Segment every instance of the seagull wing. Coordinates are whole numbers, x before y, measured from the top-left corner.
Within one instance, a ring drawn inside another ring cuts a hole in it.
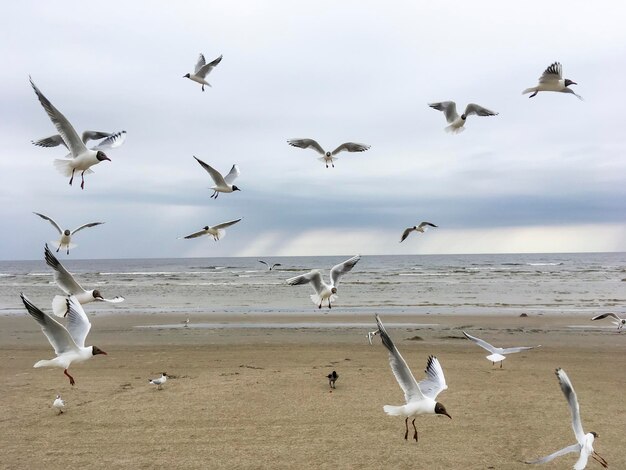
[[[493,116],[498,115],[498,112],[492,111],[488,109],[474,103],[469,103],[466,107],[464,115],[468,116],[473,114],[480,116]]]
[[[321,155],[325,155],[325,151],[315,140],[311,139],[293,139],[287,141],[289,145],[300,148],[304,149],[311,148],[313,149]]]
[[[62,137],[58,134],[40,139],[36,141],[32,141],[32,144],[42,147],[48,147],[48,148],[57,146],[62,145],[67,147]]]
[[[275,263],[271,266],[271,270],[272,269],[278,266],[282,266],[282,264],[280,263]]]
[[[310,283],[312,284],[314,289],[318,294],[322,291],[323,283],[321,274],[319,270],[313,270],[308,273],[288,279],[286,281],[288,285],[300,285]]]
[[[269,264],[266,262],[262,260],[259,260],[257,261],[265,265],[269,268]]]
[[[69,272],[65,268],[52,253],[49,249],[47,243],[45,246],[45,258],[47,265],[51,267],[54,271],[54,278],[59,287],[67,294],[72,294],[76,295],[85,291]]]
[[[28,312],[40,325],[44,334],[54,349],[57,356],[65,352],[74,351],[78,349],[74,340],[66,328],[50,316],[42,311],[33,304],[22,294],[19,294]]]
[[[348,272],[351,271],[360,259],[360,255],[356,255],[352,257],[333,267],[330,272],[330,277],[331,285],[335,287],[337,286],[341,277]]]
[[[362,152],[367,150],[371,147],[369,145],[351,142],[347,142],[342,144],[332,151],[331,155],[335,155],[342,151],[355,152]]]
[[[577,461],[574,465],[573,469],[576,470],[584,470],[586,467],[590,453],[587,449],[586,446],[582,446],[580,451],[580,455],[578,460]]]
[[[57,110],[45,96],[39,90],[30,78],[30,82],[41,104],[59,133],[68,148],[71,152],[74,158],[88,149],[78,135],[73,127],[61,112]]]
[[[63,230],[61,228],[54,220],[47,216],[39,213],[34,212],[34,214],[35,214],[44,219],[47,220],[57,229],[60,234],[63,234]]]
[[[106,138],[112,135],[111,133],[100,131],[91,131],[87,130],[82,133],[81,139],[85,145],[89,140],[98,140]]]
[[[194,74],[196,74],[196,76],[198,72],[206,63],[204,55],[201,53],[200,52],[199,57],[194,69]]]
[[[420,223],[418,227],[424,230],[427,230],[429,226],[430,227],[434,227],[437,228],[438,226],[434,224],[429,222],[424,221]]]
[[[534,346],[532,347],[520,347],[502,348],[502,350],[500,354],[505,355],[514,353],[518,353],[524,351],[533,349],[539,346]]]
[[[218,229],[216,230],[224,229],[233,225],[239,222],[239,221],[243,219],[241,218],[238,219],[226,222],[214,226],[211,228]]]
[[[205,78],[213,69],[216,65],[220,63],[223,57],[221,54],[218,58],[207,64],[203,65],[199,68],[197,68],[198,66],[197,64],[196,67],[195,75]],[[200,63],[199,61],[198,64]]]
[[[601,314],[593,317],[591,320],[598,320],[603,319],[607,317],[611,317],[619,321],[621,321],[621,318],[614,313],[610,312],[608,313]]]
[[[182,238],[186,239],[190,239],[199,237],[205,235],[209,233],[209,227],[207,226],[201,230],[193,233]]]
[[[438,360],[435,356],[429,356],[426,369],[425,368],[426,378],[422,380],[418,383],[419,388],[423,395],[434,400],[442,391],[447,389],[448,387],[445,380],[443,370]]]
[[[72,235],[81,230],[85,228],[87,228],[95,226],[102,224],[104,224],[104,222],[93,222],[91,223],[83,224],[72,231],[71,234]]]
[[[397,381],[404,392],[405,396],[405,400],[407,403],[415,399],[418,400],[422,399],[424,396],[418,384],[403,358],[387,333],[377,313],[375,316],[383,345],[389,350],[389,360],[392,371]]]
[[[226,186],[227,184],[221,174],[216,170],[201,160],[194,156],[197,161],[210,175],[214,182],[218,186]]]
[[[559,368],[555,371],[558,378],[561,389],[567,400],[569,405],[572,417],[572,426],[574,433],[579,445],[584,446],[585,442],[585,434],[583,430],[576,393],[574,390],[570,380],[565,371]]]
[[[566,447],[540,459],[529,461],[524,462],[530,464],[541,464],[546,463],[560,456],[567,455],[565,454],[576,452],[580,452],[581,448],[579,444],[573,444],[573,445]]]
[[[410,228],[405,229],[402,235],[400,242],[402,242],[409,236],[411,232],[415,230],[413,227],[408,227]]]
[[[469,339],[484,349],[492,353],[498,353],[500,352],[500,348],[495,347],[483,340],[472,336],[463,331],[463,334]]]
[[[427,104],[432,108],[444,112],[444,114],[448,123],[454,122],[459,116],[456,110],[456,103],[452,101],[446,101],[442,102],[432,103]]]
[[[562,78],[562,67],[559,62],[555,62],[549,66],[548,66],[539,79],[539,83],[548,83],[561,80]]]
[[[232,185],[234,181],[240,174],[239,167],[235,164],[234,164],[231,169],[229,173],[224,177],[224,181],[228,184]]]
[[[85,340],[91,328],[91,324],[88,319],[81,305],[78,301],[75,296],[72,295],[68,297],[67,302],[68,311],[66,316],[68,317],[67,330],[75,342],[80,347],[85,347]]]
[[[111,134],[108,136],[94,147],[93,146],[92,150],[103,150],[112,149],[121,146],[124,142],[126,138],[126,131],[121,131],[114,134]]]

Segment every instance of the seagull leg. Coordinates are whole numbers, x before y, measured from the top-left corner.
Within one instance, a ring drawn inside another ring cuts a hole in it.
[[[60,244],[56,251],[57,252],[59,252],[62,245]]]
[[[73,168],[71,176],[69,183],[69,185],[72,185],[73,181],[74,173],[75,170]]]
[[[318,307],[318,309],[321,309],[322,307],[322,303],[321,301]]]
[[[67,369],[64,369],[64,374],[69,378],[70,382],[71,385],[74,386],[75,382],[74,378],[68,373]]]
[[[326,168],[330,168],[328,166],[328,163],[326,163]]]
[[[69,245],[67,245],[67,249],[66,254],[69,255]]]
[[[503,366],[503,362],[501,360],[500,362],[500,368],[504,367]]]
[[[591,454],[593,458],[605,468],[608,468],[608,464],[605,459],[598,454],[595,451]]]
[[[81,189],[84,189],[84,170],[81,174]]]
[[[205,91],[204,84],[202,84],[202,91],[204,92]]]
[[[334,169],[334,163],[331,159],[331,164]]]
[[[412,421],[412,424],[414,428],[414,436],[413,436],[416,442],[418,442],[418,434],[417,430],[415,426],[415,417]]]
[[[408,440],[408,417],[406,417],[405,421],[405,425],[406,429],[404,438],[406,439],[404,440]]]

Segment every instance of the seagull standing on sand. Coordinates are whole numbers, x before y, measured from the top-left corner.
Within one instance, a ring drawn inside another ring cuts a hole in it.
[[[564,448],[553,453],[543,458],[532,461],[525,461],[529,464],[542,464],[551,461],[557,457],[571,453],[579,453],[579,458],[574,466],[574,470],[583,470],[586,466],[588,459],[590,455],[605,468],[609,466],[605,459],[595,452],[593,448],[593,443],[598,434],[594,432],[584,433],[582,425],[577,397],[570,380],[565,372],[560,368],[555,370],[559,381],[560,387],[568,403],[570,409],[572,420],[572,426],[577,442],[577,443]]]
[[[532,349],[536,347],[540,347],[540,345],[532,347],[521,347],[503,348],[495,347],[483,340],[472,336],[463,331],[463,334],[470,340],[491,353],[491,354],[485,357],[492,362],[492,365],[499,361],[500,363],[500,368],[502,368],[502,361],[506,359],[505,355],[516,353]]]
[[[45,258],[46,262],[54,271],[54,278],[58,286],[64,291],[66,295],[74,295],[76,299],[81,305],[95,301],[101,301],[111,303],[119,303],[125,301],[124,297],[118,296],[112,299],[104,299],[98,289],[93,289],[88,291],[83,288],[66,269],[51,252],[46,243],[45,248]],[[52,305],[53,313],[60,317],[64,317],[68,312],[66,296],[57,295],[53,298]]]
[[[190,239],[199,237],[205,235],[211,235],[215,241],[217,241],[225,236],[225,229],[237,223],[242,220],[241,218],[227,222],[221,223],[217,225],[213,226],[205,226],[202,230],[183,237],[185,239]]]
[[[103,222],[95,222],[84,224],[80,226],[73,230],[65,229],[64,230],[51,218],[43,214],[34,212],[34,214],[44,219],[49,221],[57,230],[61,236],[59,240],[53,243],[58,243],[58,247],[56,251],[57,253],[61,248],[65,248],[68,255],[70,248],[77,246],[71,243],[71,237],[76,233],[81,230],[85,228],[93,227],[105,223]]]
[[[404,392],[406,404],[399,406],[384,405],[383,410],[390,416],[405,416],[405,440],[408,440],[408,417],[413,417],[412,424],[414,428],[413,438],[418,442],[418,434],[415,424],[416,416],[422,414],[442,414],[452,419],[445,409],[444,405],[436,401],[436,397],[443,391],[448,389],[442,368],[437,358],[433,356],[429,356],[426,369],[426,378],[418,383],[408,367],[405,361],[387,333],[377,313],[375,316],[382,342],[389,352],[389,360],[392,371],[397,381]]]
[[[65,402],[64,401],[59,394],[58,396],[57,394],[56,398],[53,403],[52,407],[56,409],[58,411],[58,415],[62,414],[65,406]]]
[[[456,134],[464,131],[466,127],[464,127],[467,117],[471,115],[484,116],[493,116],[498,115],[498,113],[473,103],[467,105],[463,114],[459,116],[456,109],[456,103],[452,101],[446,101],[442,102],[432,103],[427,104],[432,108],[444,112],[447,121],[450,125],[445,128],[445,131]]]
[[[40,91],[31,79],[29,80],[41,104],[52,122],[56,127],[65,145],[70,151],[71,159],[56,159],[54,163],[57,169],[66,176],[70,176],[69,184],[72,185],[75,171],[81,171],[81,189],[84,189],[84,173],[92,173],[90,167],[106,160],[111,161],[102,150],[90,150],[86,146],[70,123],[61,112],[57,110],[45,96]]]
[[[335,389],[335,383],[338,378],[338,374],[333,369],[332,373],[328,374],[327,377],[329,381],[329,385],[331,389]]]
[[[371,146],[364,144],[349,142],[343,143],[331,152],[325,151],[314,139],[293,139],[287,141],[289,145],[304,149],[311,148],[321,155],[323,156],[318,159],[324,162],[327,169],[330,163],[334,169],[334,160],[338,160],[337,154],[342,151],[355,152],[362,152],[368,150]]]
[[[209,173],[215,184],[216,185],[210,188],[215,192],[210,197],[217,199],[220,192],[225,193],[231,193],[235,191],[241,191],[238,187],[231,183],[241,174],[236,164],[233,165],[229,173],[224,177],[216,170],[201,160],[194,156],[198,163]]]
[[[157,389],[160,390],[162,389],[162,385],[167,381],[167,375],[164,371],[161,376],[161,377],[154,379],[149,379],[149,383],[155,385],[157,385]]]
[[[221,54],[218,58],[207,64],[204,55],[201,53],[197,62],[195,66],[194,73],[188,73],[182,77],[187,78],[198,83],[202,84],[202,91],[205,92],[204,85],[211,86],[205,79],[208,74],[212,71],[214,67],[220,63],[223,57]]]
[[[537,86],[525,89],[522,94],[532,93],[529,98],[535,97],[539,91],[549,91],[573,94],[581,100],[583,99],[580,95],[576,94],[572,89],[568,88],[571,85],[577,85],[577,83],[569,79],[563,79],[562,66],[559,62],[555,62],[547,67],[540,78]]]
[[[270,266],[266,261],[262,260],[259,260],[257,261],[267,266],[269,271],[273,270],[274,268],[278,266],[282,266],[282,264],[280,263],[275,263]]]
[[[402,242],[409,236],[411,232],[415,231],[418,232],[423,233],[428,230],[429,227],[437,227],[437,225],[425,221],[423,222],[422,222],[417,226],[410,227],[405,229],[402,235],[400,242]]]
[[[598,320],[603,319],[609,317],[614,318],[613,324],[617,326],[618,331],[621,332],[623,327],[626,323],[626,318],[620,318],[617,314],[610,312],[611,313],[606,313],[595,316],[590,320]]]
[[[73,362],[79,363],[86,361],[95,355],[108,354],[95,346],[85,347],[84,342],[91,328],[91,324],[80,304],[73,295],[67,298],[68,309],[67,318],[67,328],[52,317],[39,309],[22,294],[19,294],[28,312],[40,325],[43,332],[54,349],[56,357],[50,360],[41,360],[34,364],[33,368],[48,367],[58,367],[64,369],[64,373],[69,379],[72,386],[76,383],[74,378],[68,373],[68,369]]]
[[[313,270],[308,273],[291,278],[286,281],[288,285],[298,285],[311,283],[316,293],[310,296],[312,301],[321,309],[325,301],[329,309],[332,308],[331,303],[335,301],[337,297],[337,286],[341,277],[352,269],[360,259],[360,255],[357,255],[333,267],[330,272],[330,284],[324,283],[320,270]]]

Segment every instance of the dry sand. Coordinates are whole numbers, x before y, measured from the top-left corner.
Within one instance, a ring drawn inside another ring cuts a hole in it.
[[[314,321],[326,323],[351,321],[373,323],[372,316],[336,317],[332,314],[297,318],[193,316],[191,329],[141,329],[134,326],[181,322],[180,315],[95,316],[88,344],[95,344],[109,353],[71,368],[77,384],[72,388],[60,369],[32,369],[33,362],[54,355],[35,322],[27,316],[0,317],[2,454],[0,467],[13,469],[110,468],[380,468],[463,469],[570,468],[577,458],[572,454],[540,467],[527,467],[521,460],[542,456],[575,442],[570,423],[569,411],[554,374],[555,367],[565,368],[578,394],[585,429],[600,434],[595,447],[614,469],[626,469],[624,391],[626,387],[626,336],[611,329],[571,329],[568,325],[589,324],[587,317],[487,317],[420,316],[383,318],[389,331],[419,381],[429,353],[439,356],[450,388],[438,397],[454,419],[438,416],[418,416],[419,443],[404,440],[404,419],[383,414],[383,404],[403,404],[403,395],[390,370],[386,351],[377,337],[373,347],[365,339],[366,328],[264,329],[193,329],[198,322]],[[461,327],[497,345],[544,345],[536,350],[509,356],[501,370],[484,359],[486,352],[461,337]],[[165,370],[172,377],[161,391],[148,384],[148,380]],[[67,401],[66,412],[58,417],[50,406],[57,392]],[[394,328],[398,322],[439,324],[429,328]],[[336,390],[330,391],[325,376],[335,369],[339,375]]]

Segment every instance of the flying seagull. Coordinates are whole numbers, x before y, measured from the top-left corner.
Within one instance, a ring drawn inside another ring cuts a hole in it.
[[[541,346],[525,347],[519,347],[503,348],[495,347],[483,340],[472,336],[463,331],[463,334],[470,340],[491,353],[491,354],[485,357],[492,362],[492,365],[499,361],[500,363],[500,368],[502,368],[502,361],[506,359],[506,355],[520,352],[528,350],[533,349]]]
[[[560,387],[568,403],[570,409],[572,420],[572,426],[577,442],[577,443],[564,448],[553,453],[543,458],[532,461],[527,461],[528,464],[540,464],[548,462],[560,456],[575,452],[579,453],[579,458],[573,468],[576,470],[581,470],[585,468],[590,455],[605,468],[609,466],[605,459],[595,452],[593,448],[593,443],[598,434],[594,432],[584,433],[582,425],[577,397],[570,380],[565,371],[559,368],[555,370],[559,381]]]
[[[456,134],[465,130],[465,124],[467,117],[471,115],[484,116],[493,116],[498,115],[498,113],[473,103],[467,105],[463,114],[459,116],[456,109],[456,103],[453,101],[446,101],[442,102],[432,103],[427,104],[432,108],[444,112],[447,121],[450,125],[445,128],[445,131]]]
[[[191,80],[201,84],[203,93],[205,91],[204,86],[206,85],[212,87],[205,79],[208,74],[212,71],[214,67],[220,63],[223,57],[221,54],[218,58],[207,64],[204,55],[201,53],[197,62],[193,73],[188,73],[182,77],[184,78],[188,78]]]
[[[375,330],[375,331],[368,332],[366,336],[370,345],[372,345],[372,339],[379,334],[379,330]]]
[[[83,362],[98,354],[108,354],[95,346],[85,347],[84,342],[90,330],[91,325],[82,307],[73,295],[67,298],[68,315],[67,327],[61,324],[51,316],[43,312],[28,300],[24,295],[19,294],[28,312],[40,325],[44,334],[55,350],[56,358],[49,360],[41,360],[34,364],[33,368],[48,367],[58,367],[64,369],[64,373],[69,379],[72,386],[76,383],[74,378],[68,373],[68,369],[73,362],[79,363]]]
[[[215,184],[216,185],[210,188],[215,192],[210,197],[217,199],[220,192],[225,193],[231,193],[235,191],[241,191],[236,185],[232,184],[236,178],[241,174],[236,164],[233,165],[229,173],[224,177],[216,170],[201,160],[194,156],[198,163],[209,173]]]
[[[362,152],[367,150],[371,147],[369,145],[351,142],[347,142],[340,145],[334,150],[330,152],[325,151],[314,139],[292,139],[287,141],[289,145],[304,149],[311,148],[321,155],[323,156],[318,159],[325,163],[327,169],[330,163],[334,169],[334,161],[339,158],[335,156],[342,151],[355,152]]]
[[[66,176],[70,176],[69,184],[72,185],[75,171],[81,171],[81,189],[84,189],[84,173],[92,173],[90,167],[106,160],[110,161],[106,154],[100,150],[92,150],[87,148],[70,123],[62,113],[55,108],[30,79],[31,84],[41,104],[59,133],[65,145],[70,151],[71,158],[67,159],[56,159],[54,162],[55,166],[60,172]]]
[[[417,226],[410,227],[405,229],[402,235],[400,242],[403,242],[410,234],[410,233],[414,231],[423,233],[428,230],[429,227],[437,227],[437,225],[436,225],[426,221],[422,222]]]
[[[569,79],[563,79],[562,66],[559,62],[555,62],[547,67],[540,78],[537,86],[525,89],[522,94],[532,93],[529,98],[535,97],[539,91],[549,91],[573,94],[581,100],[583,99],[580,95],[576,94],[572,89],[568,88],[571,85],[577,85],[577,83]]]
[[[155,385],[157,385],[157,389],[160,390],[162,389],[162,385],[167,381],[167,375],[164,371],[161,376],[161,377],[154,379],[149,379],[149,383]]]
[[[313,270],[308,273],[291,278],[286,281],[288,285],[298,285],[311,283],[316,293],[310,296],[312,301],[321,309],[325,301],[329,309],[332,308],[331,303],[335,301],[337,297],[337,286],[341,277],[352,269],[360,259],[360,255],[356,255],[333,267],[330,271],[330,284],[324,283],[320,270]]]
[[[270,271],[274,269],[274,268],[278,266],[282,266],[282,264],[280,263],[275,263],[270,266],[266,261],[262,260],[259,260],[257,261],[267,266]]]
[[[418,442],[418,434],[415,424],[416,416],[422,414],[441,414],[450,417],[442,403],[436,401],[436,397],[443,391],[448,388],[441,365],[435,356],[429,356],[426,369],[426,378],[418,383],[411,372],[402,356],[387,333],[378,315],[375,314],[378,329],[383,345],[389,350],[389,360],[392,371],[397,381],[404,392],[406,404],[399,406],[384,405],[383,410],[390,416],[405,416],[405,440],[408,440],[408,417],[413,417],[412,424],[414,428],[413,438]]]
[[[614,318],[613,324],[617,326],[618,331],[621,332],[623,327],[626,323],[626,318],[620,318],[617,314],[610,312],[611,313],[606,313],[595,316],[590,320],[598,320],[603,319],[609,317]]]
[[[191,234],[184,237],[184,239],[190,239],[199,237],[205,235],[211,235],[215,241],[217,241],[225,236],[226,232],[225,229],[237,223],[242,219],[241,218],[226,222],[213,226],[206,226],[201,230]]]
[[[61,397],[60,395],[56,395],[56,397],[53,403],[52,407],[58,410],[58,415],[62,414],[64,412],[63,410],[65,406],[65,402],[64,401]]]
[[[52,253],[46,243],[44,252],[46,262],[54,271],[54,278],[58,286],[65,292],[66,296],[57,295],[53,298],[52,305],[53,313],[60,317],[64,317],[68,312],[66,295],[74,295],[76,299],[81,305],[95,301],[101,301],[111,303],[119,303],[125,301],[124,297],[118,296],[112,299],[105,299],[101,294],[98,289],[86,290],[82,287]]]
[[[121,146],[124,142],[126,138],[126,131],[122,131],[115,133],[110,133],[98,131],[84,131],[81,138],[85,146],[89,140],[102,140],[95,146],[90,148],[90,150],[106,150],[115,148]],[[60,145],[67,147],[60,134],[56,134],[36,141],[32,141],[33,144],[37,146],[48,148],[56,147]],[[67,154],[65,158],[71,158],[71,154]]]
[[[58,243],[58,247],[56,251],[57,253],[61,248],[65,248],[68,255],[70,248],[77,246],[71,243],[71,238],[74,234],[83,229],[99,225],[105,222],[95,222],[84,224],[80,226],[73,230],[65,229],[64,230],[51,218],[43,214],[34,212],[34,214],[44,219],[49,221],[57,230],[61,236],[59,240],[54,242],[55,244]]]
[[[331,389],[335,389],[335,383],[338,378],[338,374],[333,369],[332,373],[328,374],[327,377],[329,381],[329,385]]]

